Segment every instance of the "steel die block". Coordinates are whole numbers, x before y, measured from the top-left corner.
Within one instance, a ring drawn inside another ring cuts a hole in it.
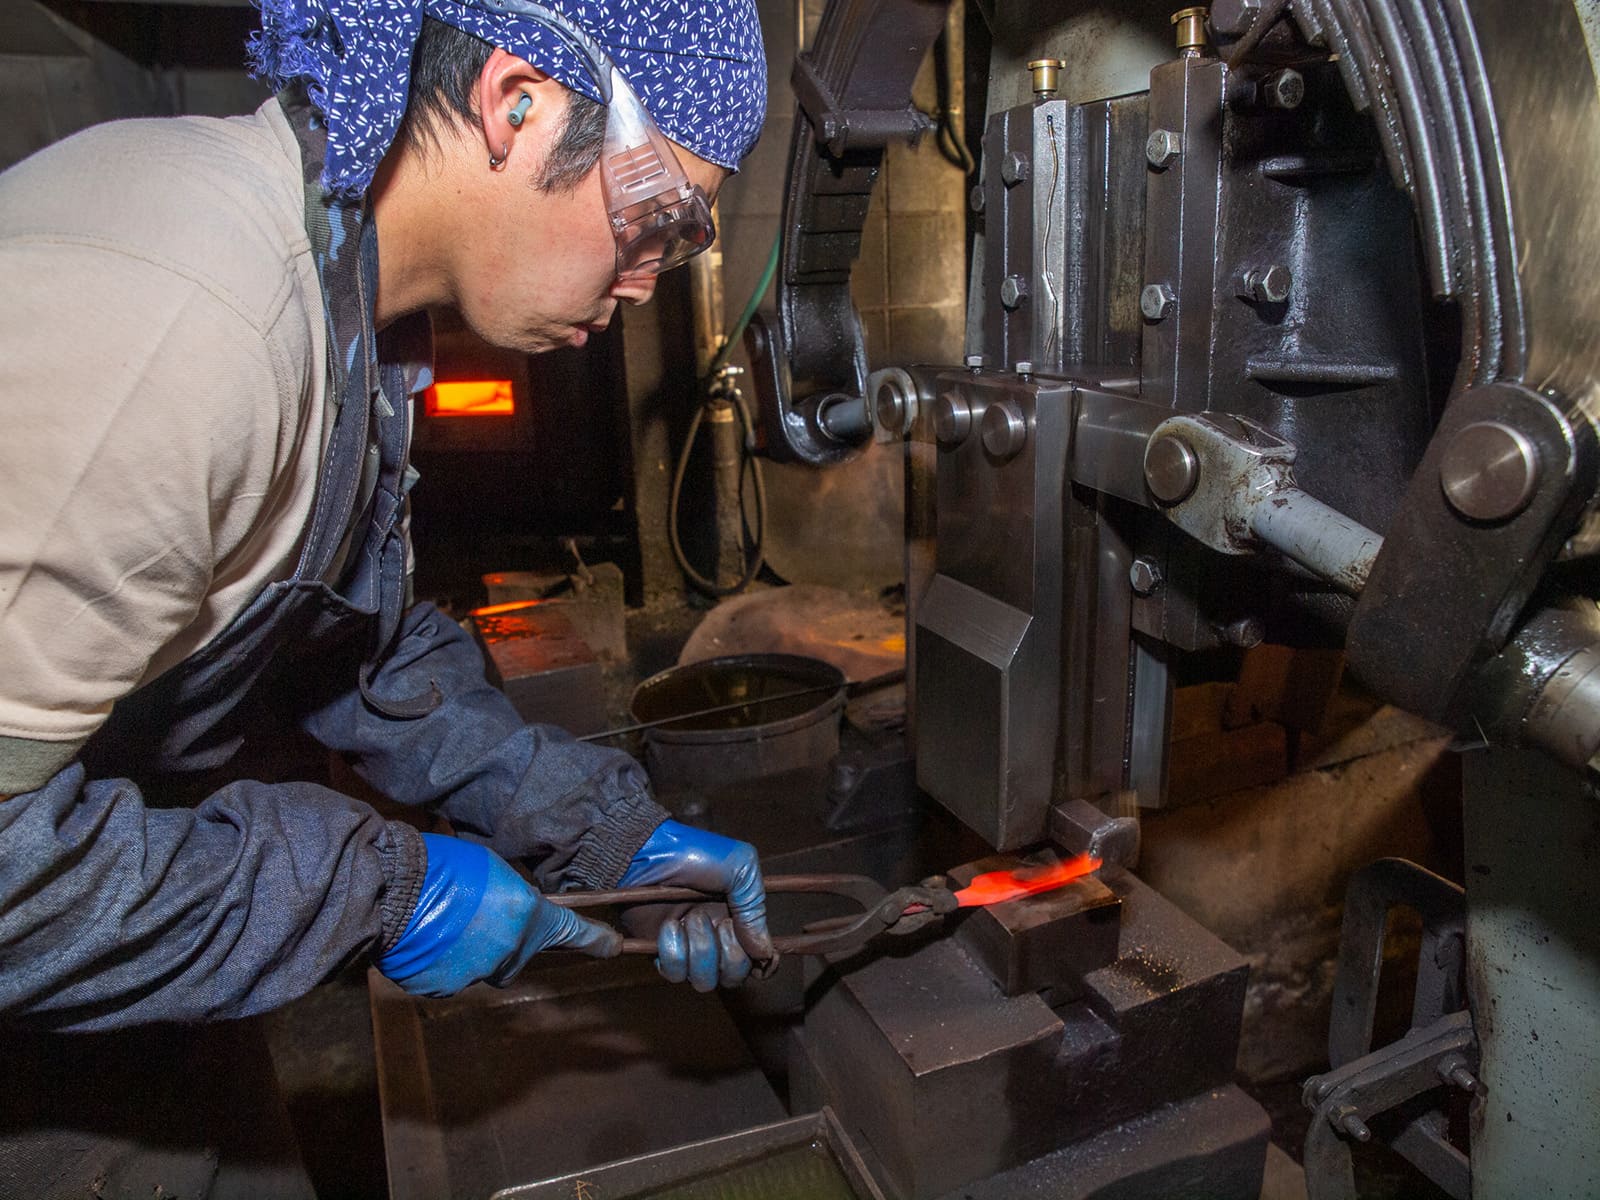
[[[1007,997],[1049,989],[1054,1003],[1081,995],[1083,976],[1116,960],[1120,936],[1121,899],[1096,877],[1084,877],[1052,891],[978,908],[959,918],[955,938],[991,975]],[[966,886],[976,874],[1018,866],[1017,858],[996,856],[957,868],[948,873],[958,885]]]
[[[812,984],[803,1028],[796,1033],[796,1097],[832,1106],[888,1191],[904,1200],[930,1200],[966,1183],[1005,1171],[1112,1125],[1204,1091],[1226,1086],[1232,1078],[1247,968],[1243,959],[1125,870],[1107,869],[1102,881],[1122,904],[1122,949],[1117,961],[1083,976],[1083,997],[1051,1010],[1048,995],[1003,996],[988,973],[952,939],[930,939],[905,951],[832,963]]]

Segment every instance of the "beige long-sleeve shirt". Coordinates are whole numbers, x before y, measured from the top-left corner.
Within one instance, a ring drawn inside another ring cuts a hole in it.
[[[68,762],[121,698],[202,647],[268,583],[291,575],[314,497],[324,429],[326,336],[322,301],[306,233],[298,147],[275,101],[249,117],[126,121],[95,127],[46,149],[0,175],[0,795],[33,790]]]

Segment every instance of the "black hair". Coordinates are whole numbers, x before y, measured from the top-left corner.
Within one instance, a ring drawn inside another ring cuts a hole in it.
[[[423,150],[436,141],[439,125],[456,121],[474,124],[480,119],[475,102],[476,85],[493,49],[492,44],[427,15],[414,51],[407,108],[399,138],[413,147]],[[605,105],[567,88],[568,103],[566,118],[561,132],[533,184],[544,190],[567,190],[577,185],[595,165],[603,147],[607,113]]]

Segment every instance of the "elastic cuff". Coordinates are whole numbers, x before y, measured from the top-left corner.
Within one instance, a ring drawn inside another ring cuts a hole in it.
[[[382,955],[394,947],[407,927],[420,896],[427,863],[425,844],[420,833],[404,822],[388,821],[377,843],[385,884],[379,907],[382,937],[375,955]]]
[[[0,736],[0,795],[22,795],[42,788],[61,770],[71,763],[85,743],[85,739],[57,742],[7,736]]]
[[[634,856],[669,814],[644,791],[614,802],[606,813],[605,820],[585,837],[566,876],[569,881],[586,890],[608,890],[616,887]]]

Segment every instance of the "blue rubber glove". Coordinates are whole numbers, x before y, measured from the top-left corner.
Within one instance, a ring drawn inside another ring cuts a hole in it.
[[[726,896],[726,914],[704,904],[665,918],[657,933],[657,970],[670,982],[688,981],[698,991],[737,986],[750,974],[752,962],[770,959],[774,954],[766,918],[765,898],[757,854],[753,846],[668,819],[662,823],[632,859],[618,886],[679,885]]]
[[[377,961],[378,970],[413,995],[447,997],[478,981],[504,987],[537,952],[556,947],[605,958],[621,952],[621,935],[611,927],[594,922],[549,902],[497,855],[485,847],[456,838],[423,833],[428,858],[421,893],[410,920],[395,945]]]

